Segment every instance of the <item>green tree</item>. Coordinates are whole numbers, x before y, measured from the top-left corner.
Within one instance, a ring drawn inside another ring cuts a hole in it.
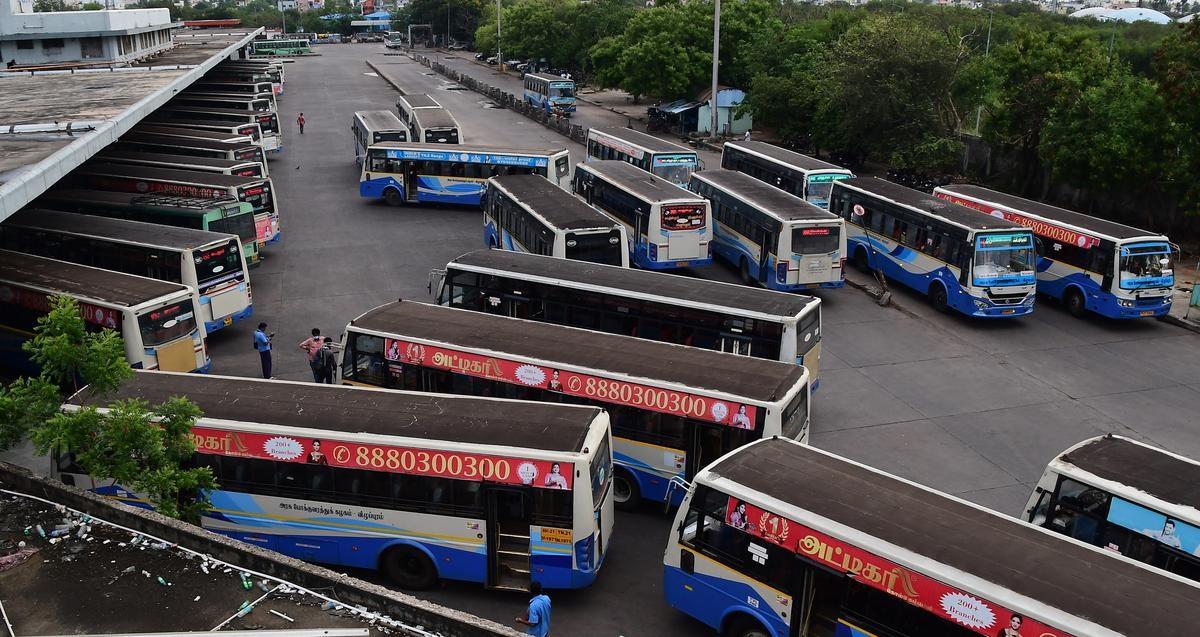
[[[1155,67],[1157,71],[1157,87],[1172,128],[1172,143],[1164,151],[1164,158],[1175,166],[1176,181],[1180,184],[1180,201],[1186,211],[1193,214],[1200,212],[1200,172],[1200,20],[1192,20],[1172,32],[1155,55]]]
[[[591,55],[595,62],[597,82],[604,86],[623,88],[637,98],[644,95],[651,95],[666,100],[692,95],[705,84],[711,70],[711,34],[712,6],[690,3],[677,5],[656,6],[636,12],[621,35],[603,39],[592,48]]]
[[[19,378],[8,386],[0,387],[0,451],[8,450],[21,442],[33,427],[46,421],[58,411],[60,396],[58,389],[53,383],[40,378]]]
[[[80,10],[79,5],[73,2],[69,2],[66,0],[35,0],[33,4],[33,8],[35,12],[54,12],[75,11]]]
[[[86,2],[81,6],[81,10],[88,11],[102,10],[106,8],[102,3],[91,1],[93,2]]]
[[[69,297],[57,296],[52,298],[50,312],[38,319],[34,337],[23,344],[23,348],[30,356],[32,362],[41,368],[41,377],[62,388],[77,391],[83,381],[96,393],[105,393],[117,388],[121,382],[132,375],[132,370],[125,359],[124,342],[115,331],[107,329],[97,332],[88,332],[76,301]]]

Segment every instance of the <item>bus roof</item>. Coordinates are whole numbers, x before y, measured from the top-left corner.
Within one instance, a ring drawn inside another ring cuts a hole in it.
[[[573,80],[561,76],[543,73],[528,73],[524,76],[534,78],[550,82],[566,82],[574,84]]]
[[[252,93],[248,92],[226,92],[186,90],[173,97],[174,103],[193,102],[229,101],[244,102],[267,100],[273,100],[273,92]]]
[[[219,173],[123,164],[111,164],[101,161],[91,161],[76,169],[75,174],[101,175],[109,177],[194,183],[224,187],[238,187],[267,181],[267,177],[246,177],[227,175]]]
[[[204,140],[226,143],[238,143],[243,146],[255,145],[249,136],[241,136],[215,131],[165,124],[143,123],[121,137],[122,141],[127,137],[142,135],[152,135]],[[241,142],[229,142],[230,137],[238,137],[245,140]]]
[[[229,142],[218,139],[200,138],[192,138],[154,133],[147,133],[131,132],[125,134],[118,140],[117,144],[125,143],[161,145],[213,150],[230,151],[257,146],[250,141],[240,142]],[[204,134],[211,131],[197,130]],[[228,138],[227,134],[219,137]]]
[[[901,205],[912,207],[949,222],[973,230],[995,230],[1026,229],[1022,225],[997,217],[982,214],[978,211],[961,205],[948,202],[923,192],[905,187],[883,179],[859,177],[852,179],[835,181],[834,188],[846,187],[868,194],[875,195]]]
[[[83,204],[93,204],[103,206],[118,206],[132,208],[152,208],[177,211],[188,214],[201,214],[230,207],[251,208],[250,203],[241,203],[231,198],[208,199],[180,197],[162,194],[133,193],[81,188],[67,188],[48,191],[37,200],[37,205],[46,206],[69,204],[73,209]]]
[[[628,144],[634,145],[652,153],[688,153],[695,154],[695,150],[664,140],[631,128],[614,126],[593,128],[588,132],[594,132],[618,139]]]
[[[741,172],[722,169],[715,169],[692,173],[692,179],[698,179],[728,192],[765,213],[784,221],[836,221],[840,217],[803,199]]]
[[[253,160],[231,160],[208,157],[163,153],[105,149],[96,155],[97,159],[113,161],[120,164],[124,161],[178,164],[227,169],[259,163]]]
[[[209,113],[222,115],[239,116],[270,114],[274,114],[274,111],[254,111],[242,109],[236,109],[184,104],[172,102],[165,105],[151,115],[162,115],[164,118],[172,112],[178,112],[182,113],[193,112]],[[198,124],[205,122],[195,122]]]
[[[771,144],[759,141],[735,141],[725,141],[725,148],[733,148],[764,157],[807,171],[824,170],[835,170],[851,172],[846,168],[827,162]]]
[[[576,169],[582,169],[593,172],[608,178],[617,186],[651,203],[670,201],[705,201],[703,198],[665,179],[656,176],[626,162],[618,160],[595,160],[577,164]]]
[[[515,174],[489,178],[490,186],[496,187],[510,196],[516,203],[526,205],[533,213],[549,222],[552,226],[565,230],[573,230],[615,227],[618,222],[562,189],[545,178],[534,174]]]
[[[938,189],[1020,212],[1028,213],[1073,226],[1085,231],[1105,235],[1116,240],[1163,236],[1159,233],[1144,230],[1036,201],[1023,198],[975,185],[961,184],[940,186]]]
[[[177,250],[193,249],[238,238],[232,235],[196,229],[99,216],[44,209],[31,209],[25,208],[6,219],[4,225],[61,232],[69,234],[137,243],[155,247]]]
[[[513,155],[523,157],[537,157],[544,156],[549,157],[557,154],[566,152],[566,148],[542,149],[521,149],[485,146],[391,141],[374,143],[369,148],[421,151],[427,151],[440,154],[459,156],[463,154],[496,155]]]
[[[418,93],[401,95],[398,99],[406,103],[410,109],[435,108],[442,108],[441,104],[427,94]]]
[[[798,365],[562,326],[408,301],[398,301],[370,310],[351,322],[352,326],[383,333],[392,333],[462,347],[508,354],[554,363],[612,372],[636,378],[654,379],[743,397],[762,402],[775,402],[783,399],[791,387],[801,380],[806,371]]]
[[[407,130],[407,126],[391,111],[387,110],[374,110],[370,111],[356,111],[354,116],[370,129],[376,131],[403,130]]]
[[[116,272],[7,250],[0,250],[0,282],[29,286],[51,292],[83,297],[118,306],[134,307],[165,296],[177,294],[190,295],[189,288],[183,285],[155,279]]]
[[[103,407],[115,400],[135,398],[158,404],[174,396],[185,395],[200,408],[206,418],[321,430],[518,447],[561,452],[581,452],[591,424],[602,413],[599,408],[526,401],[505,400],[296,382],[210,375],[137,372],[110,395],[96,396],[83,389],[67,400],[72,405]]]
[[[1200,463],[1120,436],[1108,435],[1090,439],[1068,450],[1055,461],[1065,463],[1103,479],[1122,484],[1160,501],[1200,510]]]
[[[731,310],[749,317],[781,319],[799,317],[806,309],[820,304],[820,298],[676,275],[510,251],[484,249],[467,253],[453,260],[450,264],[498,271],[519,276],[524,279],[545,281],[570,287],[593,289],[610,296],[621,297],[647,298],[697,308],[713,307]]]
[[[417,125],[423,128],[442,127],[457,127],[458,123],[449,111],[441,108],[431,108],[429,109],[416,109],[412,111],[412,115]]]
[[[814,529],[837,536],[833,527],[848,527],[847,539],[866,551],[883,544],[916,555],[910,568],[927,571],[934,578],[946,573],[981,579],[1006,591],[991,601],[999,605],[1022,596],[1042,607],[1048,606],[1123,635],[1186,635],[1195,630],[1195,610],[1200,588],[1051,532],[799,443],[774,437],[749,444],[715,462],[698,479],[727,479],[779,501],[790,518],[798,510],[807,514],[798,523],[816,516],[830,522]],[[1082,637],[1094,633],[1060,616],[1038,617]],[[882,555],[904,565],[900,555]]]

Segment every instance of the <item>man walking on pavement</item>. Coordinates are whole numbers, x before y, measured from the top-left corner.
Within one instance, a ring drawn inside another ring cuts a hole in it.
[[[528,626],[526,633],[537,637],[548,637],[550,625],[551,605],[549,597],[542,593],[542,587],[540,582],[534,581],[530,583],[530,592],[533,596],[529,603],[526,617],[517,617],[516,622]]]
[[[331,337],[324,337],[324,346],[318,351],[318,357],[321,373],[321,378],[318,383],[333,384],[333,378],[337,365],[337,356],[335,346]]]
[[[320,353],[323,343],[318,327],[311,330],[312,337],[306,339],[299,344],[299,348],[305,351],[307,355],[309,365],[314,377],[314,382],[318,383],[322,382],[323,375],[321,367]]]
[[[260,322],[257,329],[254,334],[254,346],[260,357],[263,378],[268,379],[273,378],[272,373],[272,356],[271,352],[274,333],[269,334],[266,332],[268,325],[264,322]]]
[[[301,112],[297,118],[296,122],[299,128],[299,132],[302,136],[304,134],[305,120],[304,114]]]

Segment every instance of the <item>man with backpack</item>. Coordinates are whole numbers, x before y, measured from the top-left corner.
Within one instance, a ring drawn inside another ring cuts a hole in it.
[[[319,362],[321,377],[317,382],[329,384],[333,384],[333,379],[337,364],[337,356],[334,343],[331,337],[324,337],[324,345],[318,352],[317,358]]]

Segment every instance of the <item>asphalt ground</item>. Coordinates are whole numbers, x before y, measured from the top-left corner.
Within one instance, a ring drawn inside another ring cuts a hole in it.
[[[814,445],[1009,514],[1018,515],[1047,462],[1065,447],[1096,434],[1115,432],[1200,458],[1200,336],[1159,321],[1116,322],[1099,318],[1075,319],[1053,303],[1039,303],[1033,316],[1011,321],[981,321],[933,312],[920,296],[893,287],[895,307],[880,307],[864,292],[850,287],[817,293],[823,300],[824,342],[820,387],[811,406]],[[275,373],[280,378],[303,380],[312,378],[298,344],[314,326],[337,339],[349,320],[375,306],[400,298],[428,300],[427,273],[466,251],[483,248],[480,211],[426,206],[394,208],[359,198],[350,126],[354,110],[393,109],[396,92],[364,64],[367,58],[382,66],[410,92],[429,92],[454,113],[468,143],[536,148],[566,147],[577,162],[584,148],[514,113],[489,107],[481,95],[466,90],[446,90],[448,81],[403,56],[387,55],[382,45],[323,45],[316,56],[288,65],[286,93],[279,102],[286,148],[270,165],[279,198],[284,239],[266,250],[265,263],[251,272],[255,317],[209,338],[214,373],[257,376],[259,364],[251,345],[253,325],[263,319],[276,334]],[[704,627],[669,609],[661,598],[661,560],[670,520],[659,507],[646,506],[641,512],[620,515],[602,576],[587,590],[554,593],[554,634],[610,636],[704,634]],[[450,582],[422,597],[502,622],[519,614],[525,598]],[[582,103],[576,122],[612,123],[616,114]],[[684,275],[734,281],[732,269],[720,264]],[[495,73],[462,59],[455,67],[481,77]],[[293,123],[301,110],[308,121],[301,137]]]

